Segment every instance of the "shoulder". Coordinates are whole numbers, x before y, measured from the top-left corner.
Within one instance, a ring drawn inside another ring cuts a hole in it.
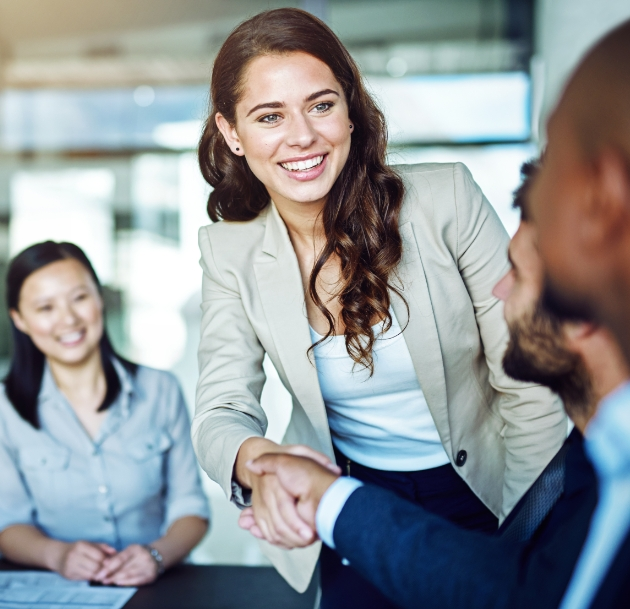
[[[168,396],[179,393],[180,389],[178,380],[171,372],[157,369],[142,365],[139,365],[133,379],[134,391],[140,392],[144,394],[163,396]]]
[[[199,245],[201,253],[201,263],[205,270],[213,274],[217,271],[221,277],[229,273],[230,269],[239,268],[250,269],[254,259],[261,250],[270,207],[268,207],[252,220],[247,222],[221,221],[199,228]]]
[[[458,206],[465,204],[471,200],[472,190],[480,191],[467,167],[462,163],[423,163],[411,165],[399,165],[392,167],[401,177],[405,186],[405,193],[401,215],[401,221],[413,220],[415,215],[420,214],[425,219],[432,219],[436,224],[440,225],[456,218]]]

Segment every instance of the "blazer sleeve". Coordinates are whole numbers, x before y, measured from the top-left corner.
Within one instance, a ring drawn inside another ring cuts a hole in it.
[[[567,434],[567,420],[560,400],[543,386],[516,382],[504,373],[502,362],[509,336],[507,325],[504,320],[502,303],[492,295],[492,288],[509,269],[507,254],[509,238],[496,213],[464,165],[460,163],[453,165],[457,224],[456,258],[459,270],[471,298],[489,372],[489,383],[497,392],[493,406],[505,423],[504,434],[506,457],[501,518],[505,517],[542,471],[564,442]]]
[[[198,356],[200,374],[196,395],[196,408],[192,426],[193,445],[199,462],[209,477],[221,485],[228,498],[242,508],[249,504],[248,493],[233,480],[233,468],[240,445],[249,437],[264,436],[267,426],[267,418],[260,404],[261,393],[266,379],[263,369],[264,350],[247,316],[236,279],[232,274],[220,271],[214,259],[210,227],[202,227],[199,232],[200,262],[203,270],[201,335]]]
[[[517,583],[519,552],[516,545],[479,533],[462,529],[381,488],[365,485],[352,493],[338,516],[333,533],[337,553],[349,560],[350,564],[399,606],[406,609],[444,609],[507,609],[509,595]]]

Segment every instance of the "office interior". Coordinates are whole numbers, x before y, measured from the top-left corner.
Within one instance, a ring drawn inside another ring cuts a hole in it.
[[[198,264],[197,229],[209,221],[204,207],[209,190],[198,172],[195,149],[208,105],[208,90],[213,58],[234,25],[262,10],[284,6],[302,7],[325,20],[349,48],[388,119],[390,163],[466,162],[509,232],[515,232],[519,214],[511,209],[511,193],[519,182],[519,164],[537,154],[544,144],[542,125],[577,57],[602,33],[630,15],[628,0],[304,0],[296,2],[257,0],[131,0],[99,3],[95,0],[0,0],[0,373],[5,371],[11,350],[3,281],[9,259],[29,244],[47,239],[73,241],[85,249],[104,285],[108,326],[116,347],[131,360],[177,374],[192,412],[196,382],[201,272]],[[212,530],[190,558],[197,563],[257,565],[267,563],[254,539],[237,527],[237,509],[228,502],[219,487],[204,476],[204,485],[213,507]],[[280,441],[290,413],[290,400],[271,365],[266,365],[268,380],[263,393],[263,408],[274,413],[268,436]]]

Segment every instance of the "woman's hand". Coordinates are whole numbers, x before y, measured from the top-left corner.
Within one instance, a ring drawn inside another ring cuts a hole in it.
[[[158,565],[147,549],[143,546],[136,544],[132,544],[122,551],[104,560],[101,569],[95,576],[95,580],[107,585],[112,584],[120,586],[138,586],[152,583],[158,577]]]
[[[295,499],[282,486],[275,474],[266,474],[258,475],[248,470],[246,484],[252,489],[252,509],[244,511],[239,519],[239,525],[248,530],[255,536],[274,544],[288,549],[308,546],[317,539],[316,531],[302,520],[297,511]],[[269,444],[258,445],[261,449],[255,456],[251,448],[245,451],[250,459],[269,453],[284,453],[309,458],[338,475],[342,472],[328,457],[306,446],[300,445],[281,446],[264,439],[257,439]],[[237,472],[239,463],[237,458]],[[242,458],[241,451],[238,456]]]
[[[99,544],[82,541],[63,545],[57,559],[57,564],[55,570],[64,577],[71,580],[96,580],[99,572],[102,568],[104,561],[116,554],[116,550],[107,544]]]

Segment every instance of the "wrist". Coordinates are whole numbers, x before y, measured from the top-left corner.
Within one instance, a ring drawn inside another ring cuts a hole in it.
[[[45,568],[58,573],[61,573],[63,569],[64,560],[71,544],[51,539],[47,539],[42,552],[42,556]]]
[[[261,437],[250,437],[242,443],[237,455],[234,471],[237,482],[247,489],[252,489],[252,481],[255,475],[246,467],[246,463],[257,458],[266,453],[279,451],[280,446],[274,442]]]
[[[163,574],[166,568],[163,555],[161,553],[156,547],[150,544],[148,544],[143,546],[146,551],[148,552],[155,563],[157,568],[157,576]]]

